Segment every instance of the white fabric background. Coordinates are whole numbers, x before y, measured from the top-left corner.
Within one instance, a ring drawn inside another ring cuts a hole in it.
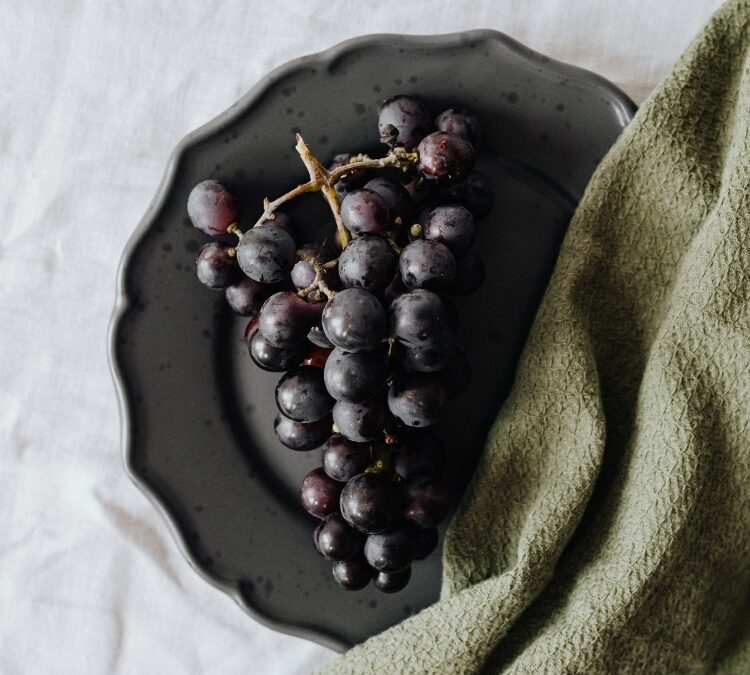
[[[339,0],[215,0],[211,2],[0,0],[0,516],[0,670],[4,673],[305,673],[335,656],[323,647],[267,630],[245,615],[233,602],[198,578],[183,560],[154,509],[129,482],[121,469],[117,404],[106,361],[106,331],[113,303],[115,270],[125,243],[153,196],[171,150],[181,137],[225,109],[270,69],[286,61],[356,35],[375,32],[427,34],[483,27],[500,29],[537,50],[604,74],[640,103],[718,5],[720,0],[380,0],[374,3]]]

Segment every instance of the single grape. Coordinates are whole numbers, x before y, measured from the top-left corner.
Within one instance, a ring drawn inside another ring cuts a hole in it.
[[[398,572],[391,573],[385,572],[377,572],[374,577],[373,584],[381,591],[387,593],[392,593],[397,592],[405,588],[409,581],[411,576],[411,567],[407,568]]]
[[[406,519],[418,527],[426,529],[436,527],[447,515],[449,508],[449,501],[448,494],[443,484],[431,478],[421,477],[407,482],[404,487],[404,496],[405,504],[403,513]]]
[[[472,376],[471,366],[468,359],[463,351],[456,349],[454,353],[453,357],[447,367],[438,374],[446,389],[449,399],[452,399],[468,390]]]
[[[330,395],[338,401],[343,401],[349,403],[360,403],[373,397],[384,384],[387,373],[387,369],[385,357],[381,350],[366,351],[351,353],[336,347],[326,364],[325,371],[325,385]]]
[[[309,451],[322,445],[331,432],[332,424],[331,418],[327,416],[318,421],[310,423],[302,423],[291,420],[279,413],[275,418],[274,425],[275,433],[282,444],[295,451]]]
[[[269,288],[247,277],[243,276],[240,280],[225,288],[225,297],[231,309],[236,313],[242,316],[257,316],[261,306],[270,293]]]
[[[351,440],[359,442],[369,441],[379,436],[385,427],[388,415],[387,406],[381,396],[377,396],[361,403],[349,403],[337,401],[332,411],[334,422],[340,433]]]
[[[388,208],[391,221],[396,225],[408,224],[412,209],[410,195],[402,185],[384,177],[377,177],[372,179],[365,184],[365,188],[374,191],[382,197]]]
[[[494,193],[489,179],[483,174],[477,171],[472,171],[467,177],[460,181],[441,185],[440,193],[444,202],[461,204],[471,211],[476,220],[484,218],[492,209],[494,202]]]
[[[408,568],[412,561],[414,553],[411,529],[407,526],[401,525],[389,529],[383,532],[369,535],[365,541],[364,550],[365,557],[371,567],[378,571],[393,573]]]
[[[298,260],[292,269],[291,274],[291,281],[298,290],[302,290],[307,288],[314,282],[316,274],[315,270],[312,264],[303,260]]]
[[[293,238],[281,227],[270,225],[259,225],[245,232],[237,248],[237,259],[241,268],[249,278],[262,283],[274,283],[281,282],[294,265],[295,244]]]
[[[456,263],[453,255],[447,246],[439,242],[426,239],[417,239],[404,248],[399,260],[399,268],[403,282],[409,289],[426,288],[430,290],[442,290],[449,287],[455,275]]]
[[[449,364],[453,354],[453,348],[452,341],[446,340],[446,344],[425,346],[421,347],[402,345],[398,352],[401,364],[408,370],[419,372],[430,373],[442,371]]]
[[[430,528],[426,529],[413,527],[412,532],[412,541],[414,548],[414,560],[421,560],[425,558],[434,551],[437,546],[439,540],[439,536],[437,528]]]
[[[403,449],[393,453],[392,462],[392,471],[402,479],[407,480],[418,476],[439,477],[445,468],[445,445],[431,432],[410,433],[406,438],[406,443]]]
[[[334,345],[350,352],[355,352],[374,349],[385,336],[386,321],[383,307],[375,296],[362,289],[344,289],[328,301],[323,312],[322,323],[325,334]]]
[[[335,480],[345,482],[350,480],[355,476],[365,471],[371,462],[371,443],[360,443],[352,441],[339,434],[334,434],[325,443],[322,456],[322,466],[326,473]]]
[[[432,128],[432,122],[430,114],[423,102],[417,97],[405,95],[398,95],[385,101],[380,109],[378,123],[381,140],[388,145],[403,147],[407,150],[413,150]]]
[[[382,232],[388,227],[390,215],[385,201],[378,193],[368,189],[363,188],[350,191],[341,203],[341,217],[347,229],[356,234],[378,234]]]
[[[318,421],[330,413],[334,403],[333,398],[327,393],[322,370],[313,366],[301,366],[286,373],[279,382],[276,388],[276,403],[281,413],[294,421],[306,423]]]
[[[310,330],[307,336],[308,340],[317,346],[331,350],[334,346],[326,336],[322,326],[322,315],[326,302],[310,302],[308,299],[308,305],[311,311],[312,320]]]
[[[341,494],[340,503],[341,513],[348,523],[360,531],[368,533],[375,533],[384,531],[393,525],[399,517],[402,505],[400,491],[394,482],[384,473],[362,473],[351,479],[345,486]]]
[[[298,290],[303,290],[310,286],[315,279],[316,273],[313,263],[307,260],[301,259],[293,267],[291,273],[291,278],[292,282]],[[312,259],[316,262],[322,264],[328,262],[331,258],[328,252],[322,246],[315,244],[307,244],[298,251],[298,257],[302,256]]]
[[[442,131],[438,131],[427,136],[420,142],[418,150],[420,156],[419,169],[426,178],[443,182],[461,180],[471,171],[475,158],[474,149],[469,142],[457,135]]]
[[[418,289],[401,295],[392,302],[390,309],[390,323],[391,335],[399,340],[412,346],[422,346],[439,345],[452,338],[447,323],[447,314],[445,305],[438,295],[428,290]]]
[[[284,371],[298,364],[304,357],[306,346],[302,343],[295,345],[290,348],[279,348],[272,345],[256,330],[251,337],[249,341],[249,349],[250,355],[254,363],[263,370],[274,372],[279,372]]]
[[[216,242],[212,242],[203,246],[197,254],[195,264],[197,277],[202,284],[211,289],[223,289],[230,285],[240,276],[236,259],[229,255],[228,248]]]
[[[303,506],[310,514],[321,519],[338,512],[340,496],[344,485],[330,478],[320,467],[308,473],[302,483],[300,490],[300,499]]]
[[[369,583],[374,573],[365,560],[363,556],[357,556],[351,560],[334,562],[332,568],[333,577],[341,586],[347,590],[359,590],[365,587]]]
[[[307,302],[289,290],[273,294],[261,307],[260,314],[259,331],[270,344],[282,348],[290,348],[305,339],[309,332],[314,319],[313,313]]]
[[[476,150],[479,146],[481,138],[481,129],[479,121],[475,114],[468,110],[456,108],[452,108],[442,112],[435,120],[435,126],[437,130],[447,132],[458,135],[468,141]]]
[[[470,251],[456,261],[456,271],[453,281],[448,290],[451,294],[462,296],[468,295],[474,292],[480,288],[484,282],[485,278],[485,266],[482,259]]]
[[[309,366],[313,366],[320,369],[324,369],[326,363],[332,351],[332,349],[317,346],[313,344],[309,346],[305,345],[304,346],[308,347],[307,352],[301,361],[301,365]]]
[[[392,414],[408,426],[421,428],[429,426],[435,423],[447,402],[447,390],[436,374],[411,373],[398,378],[391,384],[388,394],[388,407]]]
[[[466,253],[473,242],[476,234],[476,227],[474,218],[470,211],[461,205],[451,204],[436,207],[429,212],[423,224],[423,231],[425,239],[439,242],[448,247],[455,257],[459,257]]]
[[[314,535],[315,546],[320,553],[329,560],[338,561],[350,560],[358,554],[362,549],[364,539],[363,535],[348,524],[338,512],[327,515],[316,528]]]
[[[397,268],[398,260],[396,255],[389,245],[383,238],[372,235],[362,235],[349,243],[339,256],[338,269],[340,280],[346,288],[360,288],[378,294],[385,290],[392,279]]]
[[[190,219],[194,226],[209,235],[221,235],[227,233],[227,227],[237,221],[238,213],[236,200],[222,184],[214,180],[206,180],[197,184],[191,191],[188,198],[187,209]]]

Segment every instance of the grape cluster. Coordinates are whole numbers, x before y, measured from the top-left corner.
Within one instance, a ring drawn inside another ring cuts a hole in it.
[[[433,118],[420,98],[401,94],[384,102],[379,115],[379,137],[389,148],[390,167],[376,169],[366,155],[344,154],[335,156],[326,173],[349,167],[333,184],[311,186],[333,188],[336,221],[345,228],[342,250],[335,254],[317,242],[298,246],[290,217],[274,209],[244,233],[239,229],[237,201],[225,186],[211,179],[198,184],[189,195],[188,212],[194,225],[209,235],[235,234],[240,240],[235,248],[213,240],[199,251],[195,266],[199,280],[210,289],[223,289],[232,310],[251,319],[244,334],[252,361],[263,370],[283,373],[276,389],[277,416],[273,425],[280,443],[297,452],[323,447],[321,465],[306,476],[300,490],[301,505],[320,521],[314,532],[314,546],[333,565],[333,576],[345,589],[361,589],[371,581],[383,592],[397,592],[409,582],[412,561],[426,557],[438,544],[438,526],[449,510],[448,494],[440,479],[447,455],[442,442],[426,428],[437,422],[449,400],[467,389],[471,375],[468,360],[456,344],[457,312],[449,297],[470,294],[482,284],[485,274],[482,259],[470,251],[479,221],[491,210],[494,195],[486,177],[472,169],[482,132],[475,114],[454,107]]]

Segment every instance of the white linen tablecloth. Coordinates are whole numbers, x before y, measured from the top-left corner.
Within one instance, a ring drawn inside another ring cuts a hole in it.
[[[184,561],[159,515],[123,474],[118,411],[106,358],[107,327],[114,300],[115,273],[122,249],[153,196],[172,149],[182,136],[227,108],[269,70],[285,61],[360,34],[383,32],[426,34],[485,27],[501,30],[540,52],[593,70],[612,80],[640,103],[720,3],[716,0],[430,0],[354,2],[343,0],[227,0],[211,2],[0,0],[0,514],[0,673],[305,673],[336,656],[324,647],[270,631],[247,616],[232,601],[200,579]]]

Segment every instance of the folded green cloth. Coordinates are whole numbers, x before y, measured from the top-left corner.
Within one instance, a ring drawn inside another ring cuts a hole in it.
[[[351,650],[324,672],[334,673],[647,673],[750,672],[750,56],[750,3],[734,0],[720,9],[657,91],[650,97],[597,170],[574,217],[520,363],[514,388],[494,424],[478,469],[445,539],[442,599],[433,606]]]

